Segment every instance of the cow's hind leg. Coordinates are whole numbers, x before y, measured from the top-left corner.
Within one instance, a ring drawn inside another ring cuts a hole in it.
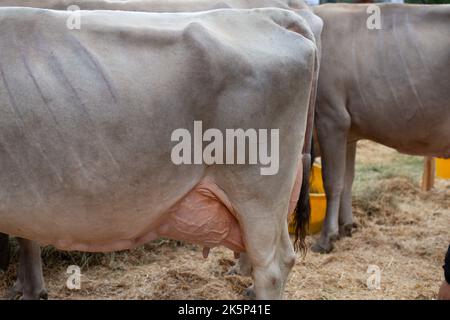
[[[341,237],[351,237],[354,226],[352,210],[352,187],[354,178],[355,168],[355,162],[357,142],[352,142],[347,145],[346,167],[345,176],[345,182],[344,189],[341,195],[339,217],[339,232]]]
[[[252,269],[251,262],[249,256],[245,253],[241,253],[239,258],[235,265],[232,267],[230,269],[227,273],[227,275],[232,275],[251,276],[252,274]],[[254,298],[256,297],[254,289],[254,285],[253,284],[244,291],[245,295],[250,298]]]
[[[319,239],[311,248],[313,252],[328,253],[333,249],[333,242],[339,238],[339,218],[340,202],[345,182],[347,135],[350,126],[350,117],[346,113],[345,108],[328,108],[324,106],[319,110],[324,112],[325,114],[318,113],[316,122],[321,153],[323,173],[323,179],[327,202],[326,217],[323,226],[321,235]],[[340,113],[335,110],[345,110]]]
[[[9,298],[14,299],[34,300],[47,299],[47,293],[44,282],[42,271],[41,250],[39,244],[33,241],[19,238],[20,253],[18,273],[17,281],[15,283],[9,294]]]
[[[245,234],[247,255],[251,263],[252,274],[254,282],[253,288],[256,299],[281,299],[288,276],[295,263],[295,253],[288,232],[286,214],[282,215],[269,215],[259,216],[254,214],[250,214],[240,218]],[[266,211],[261,208],[260,213]]]
[[[251,262],[247,254],[245,253],[241,253],[239,258],[235,265],[232,267],[230,269],[227,273],[228,275],[232,275],[236,274],[244,276],[251,276]]]

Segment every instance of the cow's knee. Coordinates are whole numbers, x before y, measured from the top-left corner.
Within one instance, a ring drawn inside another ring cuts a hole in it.
[[[294,266],[296,262],[296,257],[295,253],[291,253],[293,254],[287,254],[286,258],[284,260],[284,265],[285,269],[289,270],[290,272]]]
[[[281,250],[280,254],[275,256],[271,262],[264,266],[255,266],[253,269],[253,273],[255,294],[257,299],[282,299],[288,276],[295,264],[296,260],[295,252],[292,250]]]
[[[257,300],[282,299],[282,292],[285,282],[282,272],[278,263],[271,263],[270,265],[263,267],[254,267],[253,271],[254,283],[255,295]]]

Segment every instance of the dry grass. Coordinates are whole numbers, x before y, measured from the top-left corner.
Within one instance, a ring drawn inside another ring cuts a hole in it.
[[[328,255],[320,255],[309,252],[304,260],[299,259],[292,273],[285,293],[288,299],[434,299],[442,278],[442,260],[450,240],[450,182],[438,180],[435,190],[425,194],[419,190],[419,179],[421,172],[421,159],[400,155],[390,149],[367,142],[361,142],[358,151],[357,178],[355,184],[354,210],[358,227],[353,237],[339,241],[334,252]],[[131,251],[107,255],[69,254],[49,249],[44,250],[44,272],[51,299],[243,299],[243,291],[251,282],[249,278],[224,275],[234,261],[232,253],[223,248],[213,249],[208,260],[203,260],[200,248],[171,241],[159,241]],[[64,272],[69,264],[79,264],[83,269],[82,290],[70,291],[64,286],[68,275]],[[381,290],[368,290],[366,284],[368,265],[376,264],[382,269]],[[0,276],[0,296],[5,295],[7,288],[12,285],[16,271],[15,262],[5,276]]]

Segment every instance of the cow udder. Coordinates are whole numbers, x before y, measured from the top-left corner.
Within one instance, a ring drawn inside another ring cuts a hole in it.
[[[158,235],[169,238],[201,245],[208,248],[216,247],[222,245],[236,252],[244,252],[245,249],[239,224],[235,217],[217,195],[221,191],[219,187],[211,182],[204,181],[199,184],[180,201],[170,209],[163,222],[158,229]]]

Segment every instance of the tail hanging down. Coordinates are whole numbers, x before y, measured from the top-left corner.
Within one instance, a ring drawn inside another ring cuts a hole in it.
[[[311,140],[310,153],[303,154],[302,162],[303,168],[302,184],[300,193],[299,197],[294,213],[295,238],[294,245],[294,249],[301,251],[304,255],[307,250],[305,240],[309,227],[309,223],[311,211],[309,193],[310,195],[310,182],[311,174],[315,156],[314,152],[314,148],[313,137]]]

